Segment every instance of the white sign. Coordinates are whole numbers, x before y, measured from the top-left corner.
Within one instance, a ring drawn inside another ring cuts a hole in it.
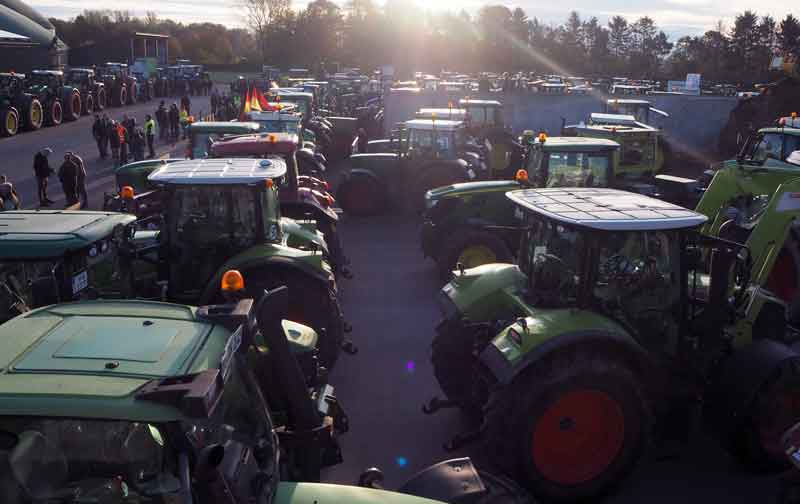
[[[693,74],[687,74],[686,79],[686,92],[690,94],[700,94],[701,74],[691,73]]]

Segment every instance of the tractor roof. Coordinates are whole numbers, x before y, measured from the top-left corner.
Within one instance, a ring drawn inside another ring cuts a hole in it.
[[[31,74],[36,75],[46,75],[59,76],[63,76],[63,72],[58,70],[33,70],[32,69]]]
[[[454,131],[463,127],[464,123],[461,121],[450,120],[415,119],[404,122],[407,129],[428,130],[450,131]]]
[[[93,243],[112,235],[116,226],[129,224],[136,220],[135,215],[105,212],[47,210],[32,211],[28,210],[20,211],[8,211],[0,213],[0,260],[53,258],[60,257],[69,252],[87,247]]]
[[[23,314],[0,326],[0,415],[26,415],[98,418],[146,421],[171,421],[183,418],[178,408],[135,399],[135,393],[149,380],[198,372],[219,366],[230,332],[219,325],[214,325],[197,317],[195,309],[181,305],[144,301],[86,301],[49,306]]]
[[[24,79],[27,75],[23,73],[11,72],[0,72],[0,77],[16,78],[20,79]]]
[[[189,133],[209,133],[232,134],[245,134],[258,132],[262,126],[255,122],[234,122],[212,121],[202,121],[188,124]]]
[[[461,121],[467,116],[467,110],[463,108],[421,108],[415,115],[416,118],[421,119],[431,119],[435,117],[438,120],[443,119]]]
[[[179,161],[164,165],[149,175],[148,180],[155,183],[160,183],[182,185],[199,185],[204,184],[225,185],[250,184],[281,177],[286,173],[287,169],[285,162],[280,159],[253,159],[239,158],[237,159],[204,159]]]
[[[635,116],[623,114],[599,113],[591,113],[590,117],[593,122],[603,124],[611,124],[629,126],[636,126],[637,122]]]
[[[706,216],[670,203],[643,195],[615,189],[599,188],[543,188],[541,189],[527,189],[505,193],[513,202],[529,211],[566,224],[607,231],[637,231],[693,228],[706,222]]]
[[[212,152],[215,157],[250,155],[285,154],[290,154],[294,152],[298,149],[299,140],[297,135],[286,133],[272,133],[268,135],[249,135],[220,140],[214,143],[212,147]]]
[[[472,105],[481,106],[498,107],[502,107],[502,102],[495,100],[487,100],[465,99],[459,99],[459,106],[467,106]]]
[[[274,102],[269,105],[277,108],[276,110],[268,111],[252,111],[247,113],[249,120],[253,122],[272,121],[298,121],[301,119],[301,115],[296,112],[297,106],[292,103],[276,103]]]
[[[600,150],[605,151],[619,150],[620,144],[612,140],[600,138],[582,137],[548,137],[543,146],[537,137],[534,143],[537,145],[541,145],[543,150],[548,151],[571,151],[575,152],[596,151]]]

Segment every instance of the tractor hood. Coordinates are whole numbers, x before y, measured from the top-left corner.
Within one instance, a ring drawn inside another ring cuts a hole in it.
[[[276,504],[407,504],[442,504],[437,501],[400,493],[354,486],[317,483],[306,483],[280,482],[272,502]]]
[[[426,200],[436,200],[444,198],[459,197],[478,193],[511,191],[520,188],[520,184],[513,180],[499,180],[495,181],[483,181],[460,183],[450,185],[436,188],[428,191],[426,195]]]
[[[392,153],[364,153],[362,154],[355,154],[349,157],[350,165],[352,169],[367,169],[377,164],[396,163],[399,159],[399,155]]]

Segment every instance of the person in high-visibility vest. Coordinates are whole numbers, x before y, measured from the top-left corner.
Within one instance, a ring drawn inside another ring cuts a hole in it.
[[[182,133],[182,139],[186,139],[186,128],[188,124],[189,115],[185,108],[181,108],[179,117]]]
[[[154,143],[155,135],[156,123],[151,115],[147,114],[145,118],[144,131],[147,143],[149,153],[148,158],[155,158]]]

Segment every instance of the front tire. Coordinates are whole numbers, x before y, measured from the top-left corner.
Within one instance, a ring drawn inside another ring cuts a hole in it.
[[[467,230],[458,233],[451,239],[446,241],[437,259],[441,280],[448,280],[459,262],[467,269],[490,263],[507,263],[513,261],[513,254],[505,242],[500,238],[488,232]]]
[[[260,273],[252,276],[252,279],[245,275],[245,279],[249,294],[257,298],[261,296],[265,288],[269,290],[282,286],[288,287],[289,303],[289,312],[286,319],[312,327],[318,334],[319,363],[330,371],[334,366],[338,358],[344,338],[344,327],[342,314],[336,294],[320,281],[298,272],[277,270],[273,273]]]
[[[627,476],[641,456],[650,436],[651,420],[639,378],[623,365],[601,354],[591,356],[579,354],[573,358],[553,359],[533,365],[508,385],[498,387],[491,392],[485,411],[486,451],[492,463],[525,485],[535,494],[548,500],[561,501],[577,501],[592,498],[609,492]]]
[[[82,110],[82,106],[80,94],[76,92],[70,92],[66,98],[64,105],[66,109],[63,113],[63,118],[69,121],[74,121],[80,118]]]
[[[63,121],[63,108],[60,100],[54,99],[50,104],[48,111],[47,124],[52,126],[56,126],[60,125]]]
[[[486,401],[488,393],[487,387],[476,374],[477,360],[475,355],[476,329],[466,328],[457,321],[448,320],[441,323],[437,328],[437,333],[431,344],[431,360],[435,376],[441,389],[449,400],[456,402],[463,411],[471,416],[481,417],[482,408]]]
[[[106,106],[106,93],[105,88],[99,88],[96,94],[96,101],[95,106],[98,111],[104,110]]]
[[[84,101],[84,114],[86,115],[92,115],[95,109],[93,96],[90,94],[86,95],[86,99]]]
[[[9,108],[0,110],[0,120],[2,123],[2,130],[0,130],[0,134],[5,137],[8,137],[16,135],[19,129],[19,118],[17,112],[12,108]]]
[[[25,129],[32,131],[38,130],[43,126],[44,120],[44,113],[42,104],[38,99],[32,98],[26,110],[26,119]]]

